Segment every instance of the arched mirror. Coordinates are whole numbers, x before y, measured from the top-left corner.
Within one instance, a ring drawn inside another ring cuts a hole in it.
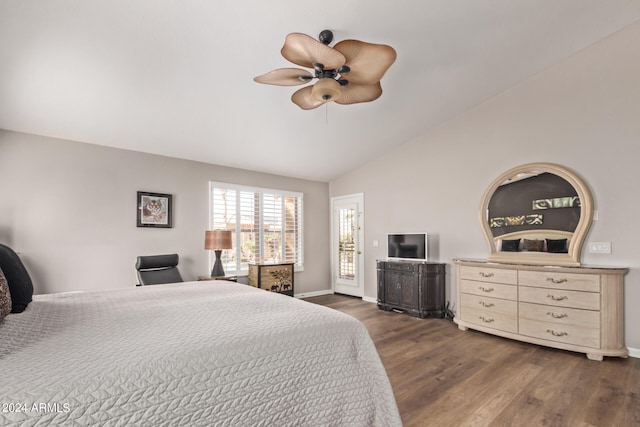
[[[496,178],[484,193],[480,209],[480,221],[489,249],[488,261],[512,263],[546,265],[579,266],[582,247],[593,218],[593,200],[588,187],[575,173],[561,166],[549,163],[532,163],[513,168]]]

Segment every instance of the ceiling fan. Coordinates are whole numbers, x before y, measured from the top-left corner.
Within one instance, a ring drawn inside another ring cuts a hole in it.
[[[333,48],[328,46],[333,41],[333,33],[329,30],[324,30],[319,35],[319,42],[306,34],[292,33],[287,35],[281,53],[284,58],[297,65],[314,69],[314,73],[298,68],[281,68],[253,78],[259,83],[283,86],[293,86],[311,82],[314,78],[318,80],[315,84],[300,89],[292,95],[291,100],[302,109],[310,110],[328,102],[335,102],[339,104],[352,104],[373,101],[382,95],[380,80],[396,58],[396,51],[387,45],[369,43],[356,40],[344,40],[337,43]]]

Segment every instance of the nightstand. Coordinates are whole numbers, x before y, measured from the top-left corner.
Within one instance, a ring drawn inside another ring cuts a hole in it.
[[[249,263],[248,284],[252,286],[270,291],[284,294],[290,296],[294,296],[294,263]]]

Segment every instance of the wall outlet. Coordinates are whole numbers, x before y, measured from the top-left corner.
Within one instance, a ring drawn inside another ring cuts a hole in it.
[[[592,253],[611,254],[611,242],[589,242],[589,252]]]
[[[378,240],[373,240],[373,247],[377,248],[379,245],[379,244]]]

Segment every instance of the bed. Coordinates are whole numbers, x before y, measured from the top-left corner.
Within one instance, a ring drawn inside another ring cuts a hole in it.
[[[275,426],[325,425],[372,426],[400,426],[401,422],[388,378],[366,329],[356,319],[337,311],[282,295],[231,282],[209,281],[172,284],[106,291],[36,295],[23,313],[9,315],[0,322],[0,425],[41,426],[49,425],[118,426],[140,425]]]

